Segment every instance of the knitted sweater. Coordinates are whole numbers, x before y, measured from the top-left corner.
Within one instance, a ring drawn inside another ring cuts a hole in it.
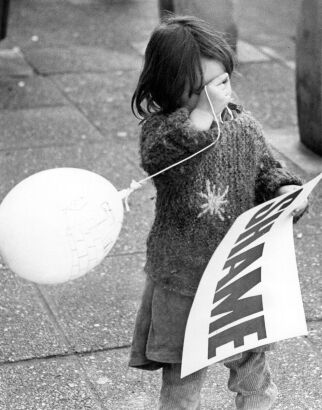
[[[301,181],[285,169],[273,156],[266,144],[259,124],[238,106],[231,103],[230,107],[233,111],[234,119],[227,120],[220,126],[221,132],[220,138],[214,146],[184,163],[169,170],[153,179],[157,191],[154,222],[147,241],[147,258],[145,270],[150,277],[165,288],[185,295],[194,296],[202,275],[213,253],[236,218],[248,209],[273,197],[279,187],[290,184],[300,185]],[[198,131],[190,122],[188,109],[182,108],[169,115],[153,114],[146,119],[142,127],[140,141],[141,165],[146,172],[151,175],[205,147],[215,140],[218,134],[218,130],[215,124],[208,131]]]

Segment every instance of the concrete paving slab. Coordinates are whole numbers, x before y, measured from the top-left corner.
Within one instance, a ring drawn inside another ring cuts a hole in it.
[[[138,168],[140,163],[139,152],[139,135],[140,129],[139,122],[134,116],[131,110],[130,104],[131,98],[137,82],[139,74],[136,70],[126,72],[120,70],[106,74],[76,74],[56,75],[51,77],[57,85],[82,112],[103,135],[112,139],[118,146],[122,147],[123,155],[127,157],[134,167]]]
[[[232,82],[232,86],[238,97],[238,101],[248,110],[261,122],[263,126],[271,129],[297,126],[297,120],[295,98],[295,80],[294,72],[283,66],[277,63],[259,63],[248,65],[240,65],[237,72],[233,77]]]
[[[95,353],[80,359],[100,398],[106,407],[112,410],[121,409],[133,409],[144,410],[156,408],[161,382],[161,371],[149,372],[132,369],[127,367],[129,351],[125,349]],[[274,408],[286,410],[320,409],[322,397],[321,388],[321,360],[303,337],[278,343],[276,352],[268,354],[268,359],[271,365],[275,380],[280,392],[278,400]],[[233,395],[226,386],[228,378],[228,371],[222,364],[217,364],[210,366],[205,384],[202,390],[202,409],[233,409]]]
[[[138,81],[140,71],[135,69],[129,70],[123,69],[114,70],[107,73],[72,73],[60,75],[55,75],[51,76],[52,80],[70,100],[79,106],[85,103],[95,102],[101,104],[107,103],[110,105],[110,109],[113,109],[115,103],[122,102],[124,106],[130,106],[131,98]]]
[[[99,0],[93,4],[75,4],[60,0],[52,0],[48,3],[41,0],[33,0],[32,4],[28,3],[28,7],[18,2],[13,3],[10,12],[10,27],[9,36],[3,41],[3,47],[9,48],[18,45],[25,51],[29,49],[36,49],[45,47],[88,46],[112,48],[116,50],[127,50],[131,52],[130,40],[134,38],[141,39],[152,31],[158,19],[158,10],[155,2],[138,1],[114,2]]]
[[[138,122],[133,115],[131,111],[131,98],[137,83],[139,75],[137,70],[130,71],[118,70],[113,72],[102,74],[70,74],[52,77],[56,84],[83,113],[104,135],[110,136],[124,142],[124,149],[128,143],[128,138],[134,138],[136,150],[138,151],[138,140],[137,135],[139,131]]]
[[[322,157],[315,154],[310,150],[305,147],[300,141],[299,131],[297,127],[286,127],[288,128],[274,129],[265,128],[265,134],[269,142],[278,150],[298,165],[303,171],[307,173],[316,175],[322,172]]]
[[[89,356],[84,356],[81,361],[87,373],[88,377],[96,387],[99,396],[106,408],[113,410],[128,410],[132,409],[141,410],[149,410],[157,408],[160,387],[161,385],[161,370],[151,372],[130,368],[128,366],[129,349],[116,350],[96,353]],[[226,387],[228,377],[228,373],[223,365],[213,365],[209,374],[209,376],[202,391],[202,409],[230,409],[232,404],[232,399],[230,399]]]
[[[103,141],[104,139],[101,134],[97,131],[79,111],[73,107],[53,107],[13,111],[4,111],[0,112],[0,128],[2,131],[0,143],[0,150],[25,149],[29,149],[37,147],[56,146],[66,146],[84,141]]]
[[[88,169],[101,175],[108,179],[119,190],[128,187],[132,179],[138,180],[143,176],[142,172],[138,167],[134,167],[122,153],[122,146],[108,140],[105,142],[93,142],[91,143],[83,142],[69,146],[51,146],[43,148],[35,148],[27,150],[5,150],[0,156],[0,168],[2,173],[3,187],[10,189],[21,180],[26,177],[42,170],[59,167],[72,167]]]
[[[255,0],[244,0],[241,2],[236,2],[235,5],[236,18],[240,37],[255,45],[266,45],[277,50],[287,59],[294,60],[294,51],[296,28],[298,17],[299,9],[301,2],[300,0],[287,0],[280,2],[277,0],[261,0],[260,2]]]
[[[80,360],[86,372],[89,379],[95,387],[98,395],[106,408],[110,410],[151,410],[157,408],[158,399],[161,380],[161,370],[151,372],[143,371],[128,367],[129,349],[117,349],[119,350],[106,351],[84,356]]]
[[[313,208],[318,208],[318,201],[320,200],[317,195],[310,196],[310,205],[309,212],[305,216],[302,222],[297,224],[296,228],[296,234],[298,231],[298,235],[300,235],[301,240],[304,236],[308,239],[315,242],[317,247],[319,244],[319,240],[322,235],[322,228],[321,224],[322,212],[317,210],[314,215],[315,209]]]
[[[60,325],[67,337],[73,349],[80,352],[123,346],[131,343],[135,317],[145,278],[143,271],[145,254],[137,254],[127,256],[107,257],[100,266],[90,273],[78,279],[64,284],[52,286],[40,286]]]
[[[314,351],[305,337],[287,340],[278,343],[276,351],[270,355],[270,362],[275,381],[279,389],[278,400],[273,410],[317,410],[321,408],[322,398],[322,365],[321,356]]]
[[[15,48],[16,49],[0,49],[0,77],[28,77],[33,75],[33,70],[31,66],[26,62],[23,55],[19,49]]]
[[[303,300],[307,320],[316,320],[322,318],[321,299],[322,301],[322,279],[321,275],[322,257],[321,237],[322,233],[322,224],[321,226],[322,214],[321,200],[322,192],[322,184],[320,183],[313,192],[310,197],[310,205],[309,212],[295,225],[294,229],[295,247],[299,274]],[[305,180],[310,179],[306,176]]]
[[[308,322],[308,327],[309,333],[307,338],[312,344],[319,354],[321,355],[322,351],[322,320],[317,320],[319,321]]]
[[[4,365],[0,367],[0,408],[4,410],[86,410],[103,410],[90,387],[77,361],[71,357],[66,358],[56,358],[48,360],[31,360],[33,361],[12,365]]]
[[[279,390],[278,400],[273,408],[282,410],[288,410],[319,409],[322,402],[322,395],[320,389],[322,381],[321,375],[322,363],[321,359],[314,351],[303,337],[282,341],[277,344],[275,351],[267,354],[268,360],[272,369],[273,378]],[[209,368],[209,379],[206,383],[203,393],[205,395],[208,385],[212,394],[208,399],[206,408],[223,409],[232,409],[234,406],[233,401],[234,395],[226,389],[226,385],[228,378],[228,371],[219,365],[215,364]],[[217,401],[216,392],[220,391],[219,401]],[[214,390],[210,388],[216,386]]]
[[[50,80],[39,76],[34,76],[22,80],[15,78],[0,78],[0,110],[13,110],[30,108],[53,106],[62,106],[69,105],[70,103]]]
[[[55,325],[48,313],[40,296],[35,288],[32,284],[17,277],[4,268],[3,263],[1,263],[0,274],[0,314],[1,318],[0,325],[0,362],[8,362],[28,359],[34,357],[39,357],[66,353],[68,348],[62,335]]]
[[[94,170],[89,164],[95,165],[97,158],[105,154],[107,149],[104,143],[96,145],[94,150],[93,146],[83,142],[76,146],[65,147],[62,151],[61,147],[51,147],[35,149],[9,150],[1,152],[0,157],[0,170],[1,177],[0,196],[1,200],[8,191],[25,178],[37,172],[47,169],[59,167],[76,167]],[[105,172],[109,172],[108,159],[106,159],[106,167]],[[109,178],[114,184],[118,180],[113,180]]]
[[[311,238],[304,235],[302,239],[297,239],[296,242],[300,242],[300,244],[295,244],[298,269],[299,273],[303,302],[307,320],[311,320],[322,319],[322,307],[321,303],[322,297],[322,278],[321,274],[322,258],[321,240],[320,237],[315,241]]]
[[[286,410],[318,409],[320,401],[322,398],[319,386],[319,381],[317,388],[316,377],[320,377],[319,369],[321,369],[321,361],[319,357],[307,343],[304,337],[303,338],[293,339],[282,341],[277,344],[276,351],[266,354],[272,369],[273,374],[273,378],[279,389],[279,395],[277,403],[273,408]],[[231,409],[234,407],[233,403],[234,395],[226,389],[226,385],[228,378],[228,372],[218,365],[210,366],[208,376],[210,380],[206,382],[203,392],[204,397],[207,390],[208,385],[212,394],[208,399],[206,408],[223,409]],[[303,368],[303,372],[298,372],[302,365],[302,360],[306,360]],[[220,390],[220,399],[217,401],[216,393]],[[296,386],[302,386],[302,391],[296,390]],[[308,398],[306,404],[304,397]],[[290,366],[287,365],[289,359]],[[303,406],[304,402],[307,407]],[[294,394],[290,393],[294,390]],[[210,387],[215,386],[215,389]]]
[[[126,106],[123,102],[113,102],[113,107],[111,110],[111,104],[105,103],[106,104],[92,103],[84,103],[79,107],[85,117],[89,119],[102,135],[112,139],[118,143],[123,149],[124,155],[130,154],[133,159],[133,154],[138,154],[139,150],[139,136],[140,128],[137,119],[134,118],[127,100]],[[135,155],[135,162],[139,167],[139,159],[138,155]]]
[[[108,73],[114,70],[122,69],[123,70],[132,70],[140,67],[141,63],[140,59],[133,52],[133,55],[111,49],[101,48],[95,47],[75,46],[68,48],[45,48],[30,50],[25,52],[27,60],[38,73],[46,75],[52,74],[74,72],[104,72]]]

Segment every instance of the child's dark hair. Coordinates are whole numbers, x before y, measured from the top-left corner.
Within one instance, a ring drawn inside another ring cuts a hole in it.
[[[149,113],[154,112],[170,113],[180,107],[181,98],[187,86],[189,95],[200,92],[203,81],[203,76],[201,64],[201,57],[210,58],[222,63],[227,73],[231,75],[234,68],[234,53],[220,34],[213,32],[207,23],[195,17],[184,16],[182,17],[170,17],[161,23],[153,32],[146,49],[144,66],[131,102],[132,110],[135,116],[145,118]]]

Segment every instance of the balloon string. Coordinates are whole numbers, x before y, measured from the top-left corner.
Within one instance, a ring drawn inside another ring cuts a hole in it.
[[[139,181],[132,180],[129,188],[124,189],[119,192],[121,197],[124,201],[125,207],[127,211],[131,211],[130,210],[128,202],[129,197],[132,193],[140,188],[149,180],[167,171],[172,168],[181,164],[191,159],[216,144],[219,139],[221,134],[220,125],[216,114],[214,110],[213,105],[208,93],[207,87],[205,86],[205,90],[206,96],[212,112],[213,117],[217,125],[218,131],[218,135],[215,141],[214,141],[205,147],[191,155],[153,174],[144,178]],[[227,107],[229,113],[232,119],[233,115],[230,109]],[[223,122],[221,116],[220,114],[220,121]]]
[[[129,196],[135,191],[142,187],[142,184],[146,181],[142,181],[142,180],[138,182],[134,180],[132,180],[132,181],[129,188],[124,189],[120,191],[119,192],[120,195],[122,200],[124,200],[126,211],[130,211],[130,208],[128,202]]]

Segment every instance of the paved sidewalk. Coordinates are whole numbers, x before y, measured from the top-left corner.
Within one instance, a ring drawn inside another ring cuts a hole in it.
[[[142,62],[141,54],[148,37],[158,20],[156,0],[23,0],[12,0],[8,38],[0,44],[0,200],[17,183],[27,176],[43,169],[64,166],[86,168],[104,176],[120,189],[127,187],[132,179],[138,179],[144,175],[139,167],[137,140],[139,127],[131,113],[129,104]],[[37,286],[16,277],[0,262],[0,410],[80,410],[84,409],[133,410],[156,409],[161,372],[142,372],[126,367],[134,320],[144,280],[142,269],[145,257],[145,242],[153,216],[154,192],[151,184],[131,196],[131,213],[127,214],[119,240],[105,261],[92,272],[72,282],[54,286]],[[297,130],[294,85],[294,34],[299,0],[261,0],[243,0],[243,6],[238,12],[240,32],[239,54],[241,63],[233,80],[237,96],[263,124],[269,139],[287,165],[307,180],[322,171],[322,158],[315,156],[300,146]],[[313,195],[311,212],[295,227],[295,240],[302,291],[309,331],[308,336],[281,342],[275,352],[270,354],[272,368],[281,393],[274,409],[287,410],[322,409],[322,244],[322,184]],[[226,389],[227,373],[222,365],[211,366],[209,379],[203,390],[203,409],[233,409],[233,397]]]

